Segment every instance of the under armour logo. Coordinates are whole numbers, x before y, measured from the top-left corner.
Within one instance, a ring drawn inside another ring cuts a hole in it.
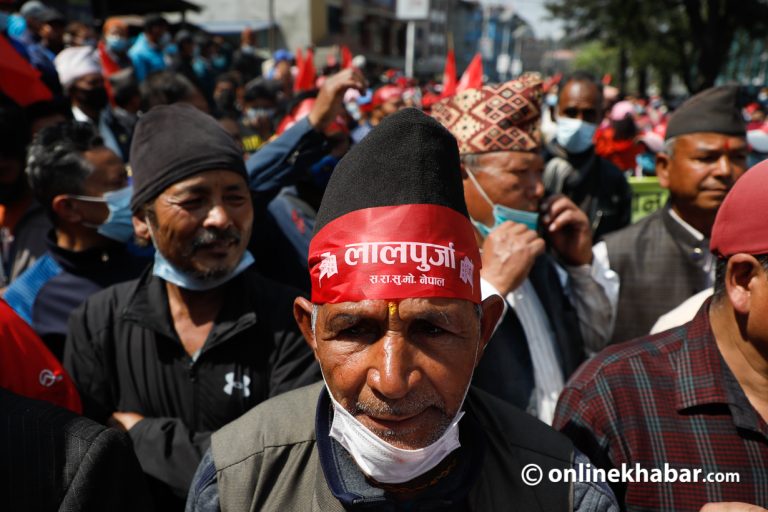
[[[48,369],[43,369],[39,376],[39,382],[42,386],[46,387],[50,387],[57,382],[63,380],[63,375],[59,374],[57,375],[52,371]]]
[[[250,391],[249,386],[251,381],[250,377],[245,375],[242,377],[242,381],[235,381],[235,372],[230,372],[225,375],[225,379],[227,383],[224,388],[224,392],[229,395],[232,395],[234,389],[241,390],[243,397],[250,397]]]

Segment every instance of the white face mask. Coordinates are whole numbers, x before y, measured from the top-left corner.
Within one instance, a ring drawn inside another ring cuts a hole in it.
[[[461,410],[469,388],[468,384],[457,413],[443,434],[435,442],[421,449],[411,450],[398,448],[386,442],[366,427],[335,400],[325,381],[334,409],[334,416],[329,435],[341,444],[353,458],[360,469],[367,475],[378,482],[388,484],[397,484],[410,481],[434,468],[450,453],[460,447],[458,425],[465,412]],[[475,363],[478,353],[476,348]]]
[[[409,450],[398,448],[388,443],[372,432],[361,423],[331,396],[334,410],[334,416],[330,432],[330,436],[338,441],[354,459],[359,468],[368,476],[381,483],[394,484],[407,482],[427,472],[436,466],[450,453],[460,447],[458,423],[465,413],[460,411],[437,441],[421,449]]]
[[[556,139],[559,144],[570,153],[580,153],[586,151],[593,143],[592,141],[597,128],[596,124],[586,122],[579,119],[564,117],[557,118],[557,126]]]

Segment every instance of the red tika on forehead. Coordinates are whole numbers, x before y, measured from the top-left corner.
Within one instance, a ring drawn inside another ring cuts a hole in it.
[[[376,299],[397,299],[421,297],[438,297],[464,299],[476,303],[481,303],[479,275],[481,261],[473,230],[468,219],[454,210],[443,206],[423,204],[367,208],[355,211],[338,218],[321,229],[312,240],[309,251],[309,265],[312,288],[312,302],[317,304],[348,302]]]

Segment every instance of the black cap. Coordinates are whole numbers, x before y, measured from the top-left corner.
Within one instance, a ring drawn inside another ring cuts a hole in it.
[[[326,224],[348,213],[366,208],[414,204],[433,204],[448,207],[469,218],[464,198],[457,139],[437,121],[417,109],[407,108],[387,117],[345,155],[335,168],[325,192],[317,217],[314,232],[318,233]]]
[[[231,137],[214,118],[185,103],[156,106],[141,117],[136,126],[130,150],[133,185],[131,208],[135,214],[145,203],[154,199],[171,185],[198,173],[213,170],[228,170],[241,174],[247,181],[247,175],[242,152]]]
[[[746,137],[746,124],[741,112],[742,102],[741,86],[735,85],[725,85],[707,89],[695,95],[683,103],[672,115],[668,123],[665,140],[678,136],[693,133],[707,132]]]

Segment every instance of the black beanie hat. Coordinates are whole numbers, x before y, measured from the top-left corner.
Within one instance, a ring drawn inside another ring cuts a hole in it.
[[[141,117],[135,129],[130,151],[133,186],[131,209],[135,213],[146,203],[154,199],[171,185],[198,173],[213,170],[228,170],[241,174],[247,181],[247,175],[242,153],[231,137],[214,118],[184,102],[170,105],[157,106]]]
[[[387,117],[345,155],[336,167],[325,191],[314,228],[315,235],[328,223],[348,213],[366,208],[414,204],[432,204],[448,207],[469,218],[464,198],[457,139],[436,120],[416,109],[407,108]]]
[[[686,101],[674,112],[669,120],[665,136],[665,140],[678,136],[693,133],[707,132],[746,137],[746,124],[741,112],[742,102],[741,88],[737,85],[725,85],[707,89],[695,95]]]

